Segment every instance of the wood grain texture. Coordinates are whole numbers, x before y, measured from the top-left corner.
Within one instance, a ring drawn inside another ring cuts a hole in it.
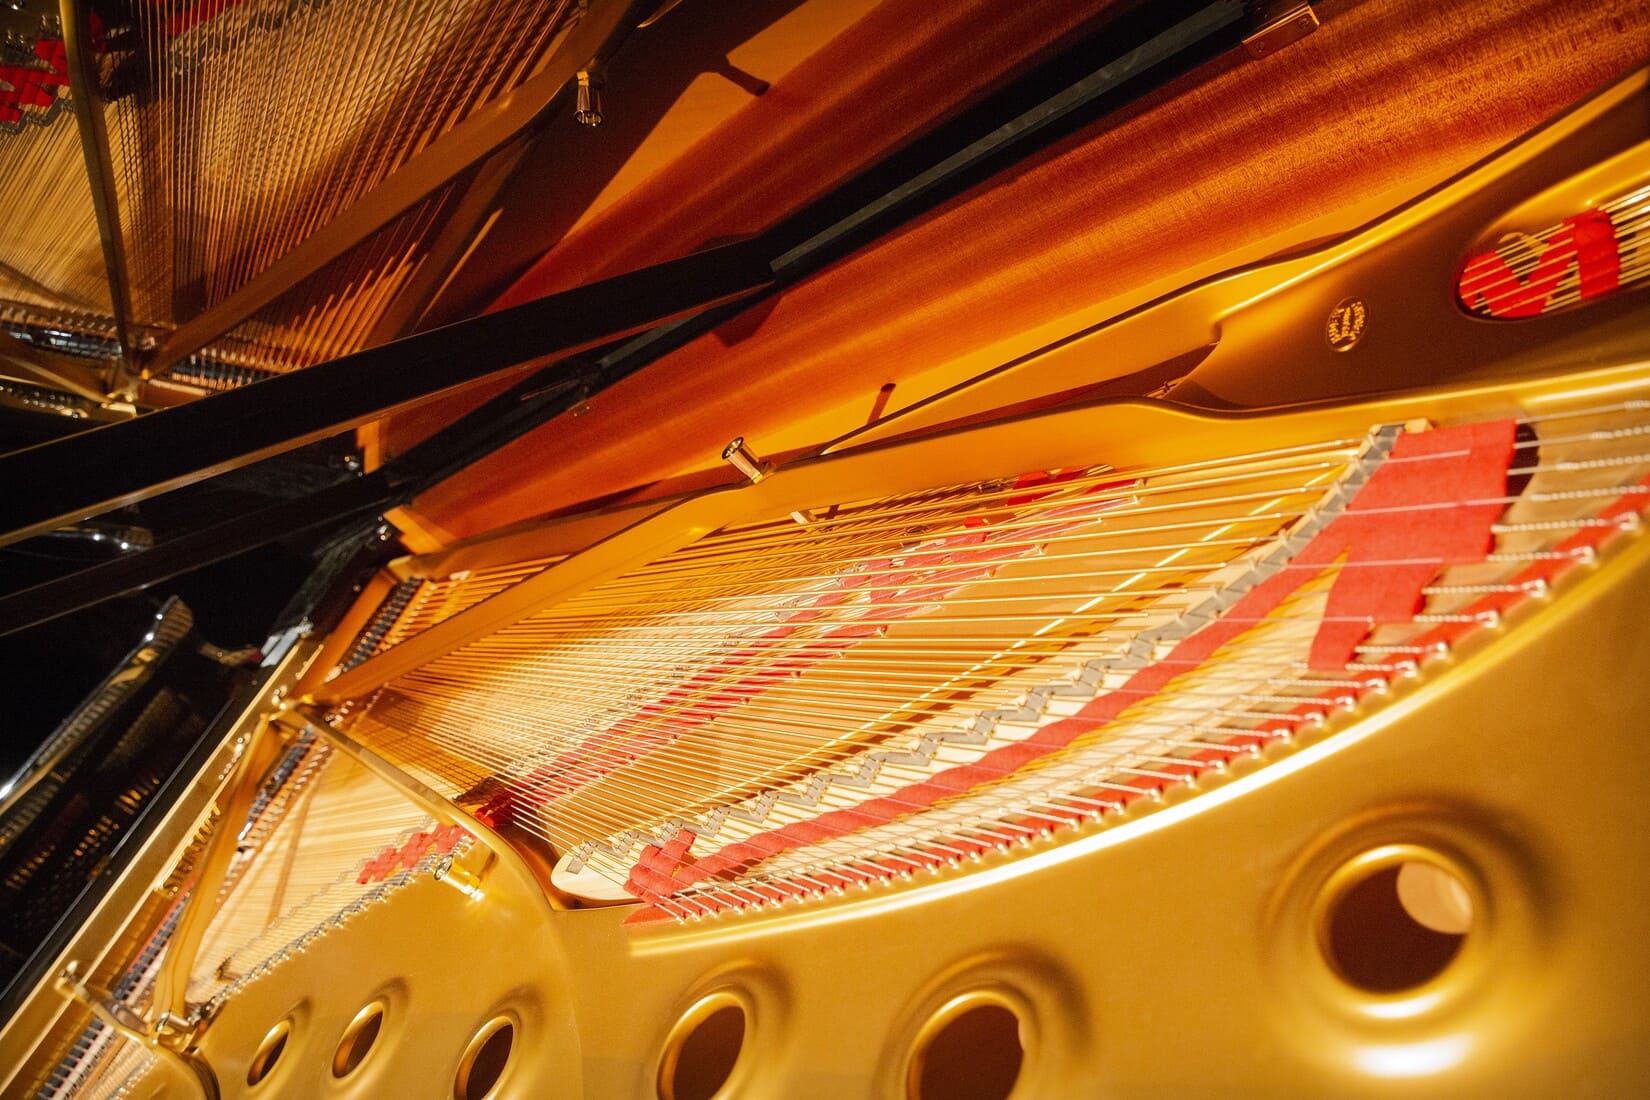
[[[549,249],[491,306],[496,309],[688,254],[708,244],[754,233],[779,220],[988,93],[992,88],[1110,11],[1137,4],[1141,0],[1030,0],[1010,5],[997,0],[886,0],[796,65],[714,130]],[[511,383],[506,377],[401,413],[364,434],[370,461],[401,451]]]
[[[1229,55],[1178,81],[1127,112],[1090,128],[695,342],[600,396],[584,418],[551,423],[418,499],[417,512],[457,537],[579,505],[581,501],[716,469],[721,444],[741,433],[764,453],[826,440],[863,422],[880,385],[897,382],[896,406],[970,375],[977,348],[1005,348],[1143,284],[1159,281],[1379,194],[1415,192],[1470,164],[1639,63],[1650,53],[1650,10],[1635,2],[1480,0],[1443,5],[1417,0],[1319,4],[1325,26],[1300,43],[1260,62]],[[667,201],[682,179],[640,189],[636,204],[621,203],[551,254],[521,293],[559,288],[569,269],[594,278],[695,246],[714,223],[705,204],[761,204],[729,216],[731,225],[751,229],[788,196],[812,194],[805,182],[849,154],[806,125],[776,116],[771,133],[747,135],[765,151],[820,147],[797,173],[751,177],[753,155],[734,155],[704,190]],[[605,258],[559,264],[588,250]]]

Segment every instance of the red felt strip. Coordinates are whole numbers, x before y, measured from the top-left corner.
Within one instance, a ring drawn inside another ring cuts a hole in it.
[[[998,747],[969,764],[952,767],[894,793],[860,802],[850,818],[844,810],[821,815],[803,829],[787,824],[684,866],[654,869],[683,886],[726,873],[755,852],[776,854],[866,827],[864,822],[881,824],[1005,776],[1114,719],[1143,694],[1155,694],[1272,613],[1290,596],[1333,564],[1346,561],[1331,588],[1325,619],[1313,643],[1310,662],[1314,669],[1344,670],[1356,646],[1375,624],[1411,621],[1421,603],[1422,589],[1443,565],[1481,561],[1493,544],[1492,524],[1501,511],[1514,446],[1515,422],[1504,420],[1404,434],[1343,512],[1323,528],[1284,569],[1246,594],[1227,614],[1179,643],[1165,661],[1131,675],[1123,691],[1101,694],[1072,717],[1048,724],[1022,743]],[[662,895],[637,888],[636,895],[652,902]],[[1425,513],[1428,522],[1414,522],[1415,512]],[[728,860],[735,848],[741,858]]]
[[[1609,292],[1619,286],[1620,268],[1619,244],[1608,212],[1593,209],[1564,220],[1550,233],[1533,268],[1521,278],[1497,251],[1490,251],[1468,260],[1458,281],[1458,296],[1466,308],[1498,318],[1536,317],[1547,309],[1549,300],[1573,267],[1576,271],[1579,297],[1586,299]]]
[[[449,824],[432,830],[415,832],[400,846],[388,846],[365,864],[357,879],[359,884],[385,880],[403,866],[409,870],[415,869],[421,859],[433,849],[443,855],[450,854],[461,840],[471,834],[458,824]]]
[[[847,603],[865,599],[865,617],[899,621],[931,611],[968,584],[994,575],[1001,565],[1033,553],[1025,544],[1076,530],[1098,514],[1123,502],[1116,494],[1136,482],[1106,482],[1085,489],[1082,500],[1048,511],[1055,521],[1015,534],[1014,545],[991,546],[992,529],[976,525],[977,516],[964,520],[965,531],[928,539],[917,552],[872,560],[863,571],[841,577],[838,588],[812,596],[806,604],[786,614],[781,625],[762,634],[714,666],[701,670],[634,714],[556,756],[521,780],[521,788],[510,797],[516,806],[541,806],[666,746],[687,731],[703,727],[769,688],[849,647],[854,641],[881,634],[887,626],[853,624],[833,628],[801,647],[787,644],[804,627]],[[1083,469],[1058,474],[1036,473],[1017,477],[1016,487],[1056,486],[1083,474]],[[1057,492],[1054,487],[1009,496],[1008,504],[1021,507]],[[933,583],[941,575],[947,583],[942,589]],[[978,569],[956,569],[977,562]],[[1012,520],[1010,511],[998,517]]]

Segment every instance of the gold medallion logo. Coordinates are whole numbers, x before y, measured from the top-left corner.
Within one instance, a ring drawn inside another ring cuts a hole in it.
[[[1347,351],[1354,347],[1360,339],[1366,326],[1368,311],[1363,299],[1350,296],[1338,303],[1329,314],[1325,330],[1329,346],[1336,351]]]

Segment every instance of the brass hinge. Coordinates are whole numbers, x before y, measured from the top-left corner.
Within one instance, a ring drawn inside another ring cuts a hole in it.
[[[1255,18],[1257,29],[1243,39],[1243,44],[1250,56],[1257,58],[1266,57],[1312,33],[1319,25],[1319,20],[1310,3],[1299,0],[1280,0],[1280,2],[1262,3],[1256,6]]]
[[[219,1100],[220,1094],[216,1079],[210,1068],[194,1053],[193,1048],[205,1025],[205,1018],[198,1014],[190,1019],[180,1019],[164,1011],[154,1025],[107,989],[91,985],[84,981],[79,964],[71,960],[57,975],[56,986],[63,994],[87,1009],[104,1024],[128,1040],[141,1046],[155,1056],[171,1060],[199,1085],[198,1100]]]

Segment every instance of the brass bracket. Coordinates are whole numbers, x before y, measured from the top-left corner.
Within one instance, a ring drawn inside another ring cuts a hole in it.
[[[217,1100],[220,1094],[215,1076],[202,1060],[189,1052],[204,1026],[200,1017],[184,1020],[164,1011],[153,1026],[142,1016],[106,989],[89,985],[81,979],[79,963],[71,960],[58,974],[56,984],[63,993],[86,1008],[97,1018],[128,1040],[138,1044],[158,1057],[169,1059],[187,1072],[188,1078],[199,1083],[201,1100]]]
[[[154,1025],[154,1037],[159,1046],[181,1053],[191,1049],[205,1030],[210,1016],[199,1008],[189,1016],[182,1018],[163,1010]]]
[[[749,447],[742,435],[729,442],[721,454],[722,459],[748,478],[752,484],[758,483],[771,473],[774,467],[772,463],[759,459]]]
[[[295,730],[306,730],[326,741],[334,750],[358,762],[437,820],[458,824],[468,831],[486,854],[478,866],[468,866],[452,858],[440,860],[432,870],[434,878],[477,902],[485,896],[486,882],[500,859],[512,863],[523,881],[541,881],[521,852],[490,827],[378,754],[330,724],[312,700],[304,698],[282,707],[273,717],[273,723]],[[554,910],[567,907],[548,887],[546,877],[545,899]]]
[[[154,1047],[159,1040],[145,1018],[123,1002],[116,999],[110,991],[89,985],[81,979],[77,962],[71,961],[58,973],[57,984],[62,992],[88,1009],[99,1019],[126,1038],[148,1047]]]
[[[574,119],[582,125],[592,128],[599,127],[605,119],[602,99],[602,90],[605,85],[605,71],[600,63],[594,60],[576,73],[575,104]]]
[[[483,876],[456,862],[454,856],[447,856],[436,864],[432,872],[434,878],[456,889],[471,900],[480,900],[484,895]]]
[[[1256,16],[1257,29],[1243,39],[1243,45],[1251,57],[1258,58],[1266,57],[1312,33],[1321,23],[1309,2],[1302,0],[1282,0],[1257,5]]]

